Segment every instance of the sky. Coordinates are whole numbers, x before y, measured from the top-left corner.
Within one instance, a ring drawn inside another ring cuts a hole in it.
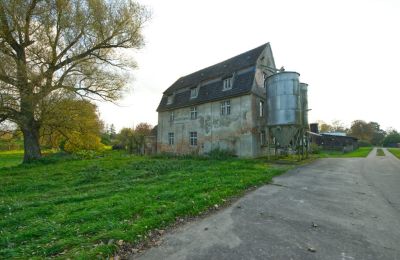
[[[400,24],[400,0],[248,0],[244,1],[230,0],[138,0],[152,11],[152,18],[143,29],[146,45],[140,50],[131,52],[139,67],[129,77],[129,88],[124,97],[115,104],[109,103],[99,103],[99,111],[102,119],[108,124],[114,124],[117,129],[134,126],[141,122],[147,122],[153,125],[157,124],[157,107],[164,91],[180,77],[222,61],[270,41],[277,68],[284,66],[286,70],[300,72],[300,81],[308,83],[309,113],[310,122],[321,120],[329,123],[335,120],[341,120],[348,128],[353,120],[377,121],[384,130],[390,127],[400,130],[400,79]]]

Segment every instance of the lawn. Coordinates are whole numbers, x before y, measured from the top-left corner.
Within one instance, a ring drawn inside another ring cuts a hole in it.
[[[181,217],[198,215],[216,204],[221,205],[227,198],[241,194],[249,187],[261,185],[270,181],[272,177],[286,171],[289,167],[273,167],[262,160],[251,160],[237,159],[217,160],[197,158],[157,158],[130,156],[115,152],[108,152],[104,157],[85,160],[73,159],[68,156],[51,156],[46,160],[38,163],[8,167],[19,163],[22,155],[2,153],[0,157],[1,164],[0,177],[0,258],[6,259],[15,258],[39,258],[56,257],[82,259],[104,258],[113,254],[121,243],[136,243],[146,238],[150,230],[167,227]]]
[[[389,151],[395,156],[400,159],[400,148],[388,148]]]
[[[24,151],[0,151],[0,169],[4,167],[8,167],[15,166],[21,163],[22,162],[23,152]]]
[[[320,158],[344,158],[363,157],[367,157],[370,152],[371,152],[373,148],[371,147],[359,147],[359,148],[351,152],[344,153],[340,151],[328,151],[324,150],[322,151],[318,154],[316,156]]]

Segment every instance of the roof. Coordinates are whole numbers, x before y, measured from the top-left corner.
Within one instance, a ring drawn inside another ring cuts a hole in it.
[[[326,137],[330,137],[338,139],[349,139],[358,140],[358,138],[351,136],[343,135],[343,134],[327,133],[320,133],[321,136]]]
[[[242,95],[251,91],[255,75],[255,66],[260,56],[269,43],[267,43],[258,47],[221,62],[180,78],[166,90],[157,110],[158,111],[162,111],[196,104],[208,102],[219,99]],[[223,81],[221,80],[213,81],[200,87],[197,98],[191,99],[190,96],[190,88],[196,87],[200,84],[210,80],[232,76],[234,73],[247,68],[252,68],[236,76],[233,83],[232,89],[227,91],[222,90]],[[174,98],[172,103],[167,105],[167,96],[175,94]]]
[[[347,136],[345,132],[322,132],[324,133],[320,133],[325,135],[340,136]]]

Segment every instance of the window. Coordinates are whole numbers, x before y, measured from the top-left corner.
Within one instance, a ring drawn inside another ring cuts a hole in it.
[[[264,116],[264,101],[260,100],[259,105],[259,116],[262,117]]]
[[[260,142],[261,146],[265,145],[266,143],[266,134],[264,130],[262,130],[260,134]]]
[[[197,132],[190,132],[190,145],[193,146],[197,146]]]
[[[223,90],[228,90],[232,88],[232,77],[228,78],[227,78],[223,80]]]
[[[173,96],[171,95],[167,97],[167,104],[172,104],[173,100]]]
[[[197,107],[191,107],[190,113],[191,117],[192,120],[197,119]]]
[[[174,121],[174,112],[170,112],[170,120],[171,122]]]
[[[174,145],[174,133],[168,133],[168,139],[169,145]]]
[[[198,89],[196,88],[192,88],[191,91],[191,98],[196,98],[198,95]]]
[[[230,100],[226,100],[226,101],[221,102],[221,115],[230,115],[231,109],[230,104]]]
[[[266,73],[263,73],[264,86],[265,90],[267,87],[266,81],[267,82],[266,80],[267,78],[268,77]]]

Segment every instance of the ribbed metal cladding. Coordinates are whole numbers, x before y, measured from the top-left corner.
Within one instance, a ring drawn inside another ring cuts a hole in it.
[[[308,129],[309,128],[308,117],[308,84],[304,83],[300,83],[301,98],[302,110],[302,120],[304,127]]]
[[[266,112],[268,126],[275,126],[292,125],[301,126],[303,123],[301,96],[301,92],[299,80],[300,73],[285,71],[270,76],[266,80],[267,92],[267,114]]]

